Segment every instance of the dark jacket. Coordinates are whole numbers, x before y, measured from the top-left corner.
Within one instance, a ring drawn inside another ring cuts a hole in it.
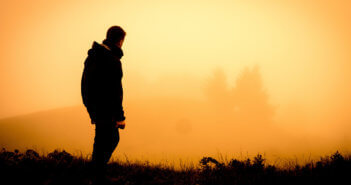
[[[122,49],[107,43],[103,45],[94,42],[91,49],[88,52],[88,57],[86,58],[81,84],[81,91],[83,102],[88,112],[93,123],[97,123],[102,121],[121,121],[125,119],[122,103],[123,97],[123,92],[121,80],[123,75],[120,59],[123,55]]]

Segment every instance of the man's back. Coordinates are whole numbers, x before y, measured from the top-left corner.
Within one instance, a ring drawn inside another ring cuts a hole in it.
[[[83,72],[81,88],[83,102],[86,107],[93,122],[97,122],[103,120],[112,120],[121,121],[125,119],[122,105],[123,91],[121,81],[122,76],[123,76],[120,59],[123,55],[122,50],[114,48],[113,52],[107,45],[101,45],[94,41],[92,48],[88,52],[88,56],[85,62],[84,72]]]

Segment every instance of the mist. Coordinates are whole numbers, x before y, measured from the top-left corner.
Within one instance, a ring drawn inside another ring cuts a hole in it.
[[[259,152],[268,156],[273,160],[282,157],[322,156],[337,151],[349,152],[351,148],[351,68],[350,3],[345,1],[257,1],[156,1],[121,1],[87,2],[78,0],[69,2],[55,1],[46,2],[38,1],[16,3],[9,1],[0,6],[0,17],[2,24],[0,66],[0,130],[1,146],[9,148],[20,148],[37,147],[44,151],[61,148],[87,155],[91,152],[94,128],[82,103],[80,93],[80,82],[87,51],[94,41],[100,42],[104,39],[107,28],[113,25],[120,25],[126,30],[127,36],[123,46],[124,54],[122,61],[123,72],[124,104],[127,120],[126,130],[121,131],[121,141],[114,156],[122,158],[126,155],[132,158],[158,161],[162,159],[198,159],[204,156],[221,154],[231,156],[255,155]]]
[[[301,163],[313,159],[317,159],[322,155],[327,155],[334,151],[349,152],[351,148],[350,126],[347,122],[351,117],[347,114],[340,116],[345,111],[343,107],[333,107],[333,111],[324,112],[324,108],[311,108],[297,102],[277,105],[273,103],[263,82],[260,67],[256,66],[243,68],[235,81],[229,81],[223,69],[217,68],[206,78],[200,79],[182,76],[177,76],[161,78],[158,82],[150,83],[139,81],[125,88],[125,99],[124,104],[127,126],[125,130],[120,130],[121,140],[113,157],[122,160],[145,160],[157,163],[161,162],[174,163],[179,166],[178,161],[182,160],[186,163],[195,163],[204,156],[221,156],[242,158],[255,155],[259,153],[264,154],[269,163],[282,164],[289,159],[294,159]],[[90,155],[92,149],[94,126],[90,124],[90,120],[88,114],[82,105],[41,112],[0,120],[1,146],[11,149],[18,149],[35,148],[42,152],[46,152],[59,148],[81,155]],[[342,97],[335,97],[335,101]],[[339,117],[335,119],[337,111]],[[178,83],[181,78],[183,83]],[[327,99],[325,104],[330,104]]]

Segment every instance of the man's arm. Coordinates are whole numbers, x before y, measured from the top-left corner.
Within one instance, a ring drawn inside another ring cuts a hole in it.
[[[114,95],[113,93],[114,99],[113,106],[114,110],[113,111],[115,120],[118,121],[124,121],[125,119],[123,105],[122,106],[123,99],[123,95],[122,78],[123,74],[120,62],[116,64],[118,65],[117,66],[115,74],[113,75],[115,80],[116,80],[114,86]]]

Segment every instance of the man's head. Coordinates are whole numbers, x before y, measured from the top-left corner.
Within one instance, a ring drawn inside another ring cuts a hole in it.
[[[113,26],[109,28],[106,35],[106,39],[105,40],[112,44],[117,45],[115,46],[121,47],[123,43],[124,39],[126,35],[126,32],[119,26]]]

